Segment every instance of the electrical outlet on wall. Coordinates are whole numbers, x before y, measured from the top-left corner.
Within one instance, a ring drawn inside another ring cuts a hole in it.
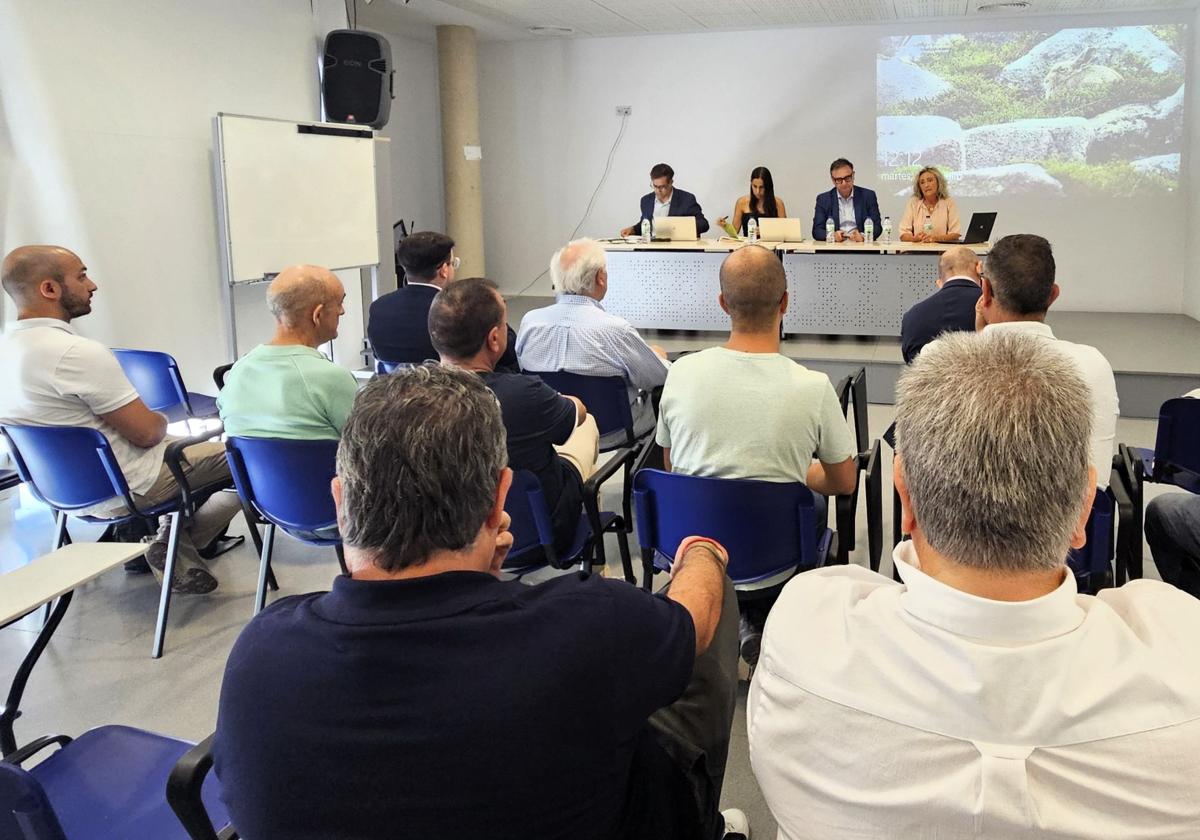
[[[626,106],[622,106],[618,105],[620,106],[616,106],[616,115],[619,117],[631,116],[632,112],[632,107],[627,105]]]

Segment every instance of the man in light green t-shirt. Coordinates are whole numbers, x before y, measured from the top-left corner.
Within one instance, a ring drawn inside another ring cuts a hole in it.
[[[297,439],[338,439],[352,406],[358,386],[352,373],[328,360],[316,347],[336,337],[345,294],[341,281],[326,268],[301,264],[284,270],[271,282],[266,299],[276,321],[276,331],[270,342],[256,347],[233,366],[218,397],[218,407],[227,435]]]
[[[821,496],[852,493],[857,471],[854,441],[827,375],[810,370],[780,354],[780,324],[787,307],[786,278],[780,260],[769,250],[751,245],[733,252],[721,265],[719,304],[731,317],[732,329],[727,343],[682,357],[670,367],[660,405],[656,441],[663,448],[666,467],[676,472],[702,476],[802,483]],[[751,666],[756,662],[762,626],[773,597],[744,604],[740,631],[742,655]],[[817,497],[819,521],[824,528],[824,498]]]

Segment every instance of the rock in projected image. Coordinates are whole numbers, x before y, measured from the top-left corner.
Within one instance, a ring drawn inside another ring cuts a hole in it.
[[[1135,27],[1064,29],[1048,37],[1023,56],[1004,67],[999,76],[1000,80],[1042,94],[1072,67],[1095,66],[1111,68],[1144,62],[1153,73],[1182,72],[1183,62],[1179,55],[1145,27]]]
[[[877,57],[877,98],[880,105],[890,106],[910,102],[931,99],[949,91],[951,87],[946,81],[906,59]]]
[[[877,118],[877,165],[881,168],[930,165],[952,170],[963,168],[963,131],[957,122],[944,117],[927,116],[882,116]]]

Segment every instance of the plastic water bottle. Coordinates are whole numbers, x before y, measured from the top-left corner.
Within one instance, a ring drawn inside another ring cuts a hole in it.
[[[835,240],[835,236],[834,232],[835,228],[832,218],[828,218],[826,222],[826,243],[832,244]]]
[[[883,244],[891,244],[892,240],[892,224],[889,216],[884,216],[882,222],[882,236],[881,240]]]
[[[758,243],[758,225],[756,220],[754,217],[750,217],[747,222],[747,240],[751,243]]]
[[[932,235],[933,226],[931,218],[927,216],[924,223],[923,230],[924,234],[928,237]]]
[[[872,218],[868,218],[864,224],[864,234],[865,242],[869,244],[874,241],[874,227]]]
[[[643,218],[641,225],[641,242],[648,245],[651,241],[651,223],[649,219]]]

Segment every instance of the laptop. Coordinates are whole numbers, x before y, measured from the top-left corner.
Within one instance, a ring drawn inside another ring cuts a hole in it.
[[[989,241],[997,216],[997,212],[988,212],[980,213],[973,213],[967,231],[961,240],[961,244],[979,244]]]
[[[694,241],[698,239],[696,228],[696,219],[692,216],[667,216],[652,219],[653,240],[658,241]]]
[[[759,239],[770,242],[798,242],[803,241],[804,237],[802,222],[799,218],[759,218],[758,223]]]

